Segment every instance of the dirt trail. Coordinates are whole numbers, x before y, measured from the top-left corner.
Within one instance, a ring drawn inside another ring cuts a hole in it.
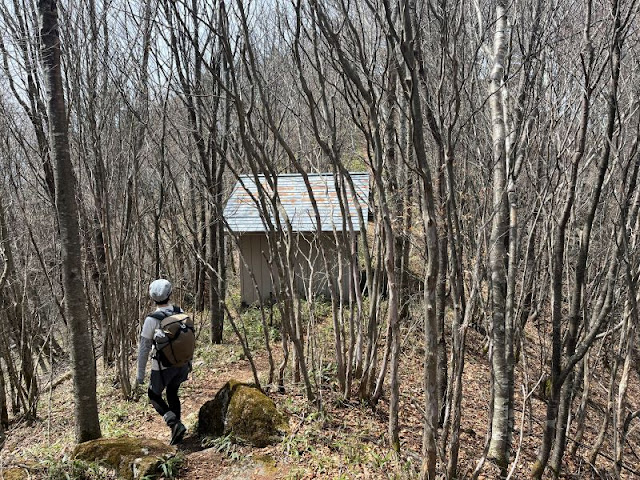
[[[248,479],[265,480],[278,478],[271,457],[260,449],[243,448],[242,458],[231,458],[213,448],[202,449],[201,440],[194,430],[200,407],[207,401],[213,398],[219,389],[230,379],[246,382],[253,382],[253,376],[249,363],[244,359],[217,366],[208,365],[203,361],[195,361],[194,369],[188,381],[183,384],[180,391],[183,421],[189,430],[178,450],[186,456],[186,465],[180,476],[183,480],[226,479]],[[144,410],[144,416],[137,424],[137,430],[131,434],[154,438],[168,442],[169,430],[149,404]],[[267,357],[258,356],[255,360],[260,372],[268,371]],[[144,396],[140,401],[145,401]]]

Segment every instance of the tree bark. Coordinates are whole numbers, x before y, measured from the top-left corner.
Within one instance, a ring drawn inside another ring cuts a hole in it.
[[[51,151],[55,167],[56,205],[62,254],[62,279],[65,292],[64,305],[71,338],[71,350],[74,392],[75,436],[78,443],[101,437],[98,413],[96,391],[96,370],[82,275],[82,270],[78,215],[76,200],[76,180],[70,156],[67,119],[62,80],[60,42],[59,38],[57,4],[56,0],[40,0],[38,4],[42,61],[45,77]]]
[[[424,135],[423,106],[420,95],[420,82],[418,74],[420,64],[414,50],[415,34],[418,27],[415,6],[408,0],[402,3],[403,16],[402,20],[406,38],[401,41],[400,46],[409,76],[410,88],[409,94],[411,119],[413,124],[412,137],[416,161],[422,188],[421,196],[422,218],[428,257],[425,273],[424,308],[424,343],[425,353],[424,368],[425,410],[423,430],[421,478],[431,480],[436,478],[437,446],[439,411],[439,398],[437,388],[437,340],[438,331],[436,305],[437,280],[439,269],[438,247],[439,243],[435,210],[435,199],[431,171],[429,165]]]
[[[506,169],[505,143],[506,137],[502,94],[507,46],[507,6],[505,0],[497,0],[496,5],[496,22],[493,51],[493,65],[489,90],[489,101],[491,113],[493,145],[493,218],[491,232],[489,258],[491,273],[492,317],[492,371],[494,384],[492,429],[488,457],[494,460],[500,468],[506,468],[509,461],[508,443],[509,435],[508,417],[511,406],[509,402],[509,369],[507,364],[506,325],[506,292],[507,288],[506,267],[507,252],[504,244],[508,238],[507,219],[508,213],[505,169]]]

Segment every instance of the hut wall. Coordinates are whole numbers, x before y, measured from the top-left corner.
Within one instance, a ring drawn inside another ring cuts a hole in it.
[[[243,303],[250,304],[259,302],[258,291],[262,297],[263,301],[270,299],[270,294],[275,294],[270,273],[269,262],[271,255],[267,237],[263,234],[249,234],[243,235],[239,238],[240,259],[240,269],[241,298]],[[254,279],[250,276],[253,272]]]
[[[330,297],[329,281],[325,268],[320,243],[323,248],[329,264],[330,274],[336,279],[336,286],[340,276],[337,246],[332,232],[324,232],[319,235],[309,234],[299,234],[294,237],[295,287],[302,297],[306,298],[309,294]],[[265,234],[248,234],[240,236],[239,245],[241,255],[239,268],[241,288],[241,298],[243,303],[250,304],[258,302],[258,292],[254,286],[257,285],[263,301],[269,301],[271,294],[275,296],[278,282],[277,268],[273,267],[273,280],[270,271],[269,261],[271,254],[267,238]],[[347,302],[350,282],[350,272],[348,268],[347,259],[344,259],[343,272],[341,280],[345,297],[343,301]],[[252,278],[247,266],[251,269],[255,278],[255,285]],[[245,267],[242,257],[247,264]]]

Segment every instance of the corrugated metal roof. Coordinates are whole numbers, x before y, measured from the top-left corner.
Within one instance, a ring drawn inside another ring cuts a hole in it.
[[[258,181],[262,188],[258,188],[253,176],[245,175],[239,177],[225,208],[224,215],[230,230],[237,233],[266,232],[267,228],[260,213],[262,207],[260,195],[268,195],[264,202],[271,213],[271,189],[264,175],[258,176]],[[309,232],[316,231],[316,218],[307,188],[301,174],[283,174],[274,179],[282,208],[281,218],[284,226],[284,213],[288,218],[295,232]],[[322,231],[343,230],[343,222],[333,174],[308,174],[309,183],[320,214]],[[367,220],[369,207],[369,174],[353,172],[349,174],[354,184],[356,199],[352,194],[349,185],[345,182],[346,196],[345,203],[355,231],[359,231],[360,227],[356,207],[356,200],[360,205],[365,221]],[[271,221],[276,226],[273,214],[270,214]]]

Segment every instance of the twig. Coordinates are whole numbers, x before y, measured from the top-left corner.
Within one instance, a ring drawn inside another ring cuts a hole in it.
[[[508,475],[506,480],[510,480],[515,472],[516,467],[518,463],[519,458],[522,448],[524,433],[524,423],[526,415],[525,413],[526,407],[533,393],[538,387],[541,382],[543,377],[541,376],[535,386],[534,386],[527,395],[525,385],[521,385],[523,396],[524,397],[523,402],[521,418],[520,427],[520,433],[518,447],[511,469]]]

